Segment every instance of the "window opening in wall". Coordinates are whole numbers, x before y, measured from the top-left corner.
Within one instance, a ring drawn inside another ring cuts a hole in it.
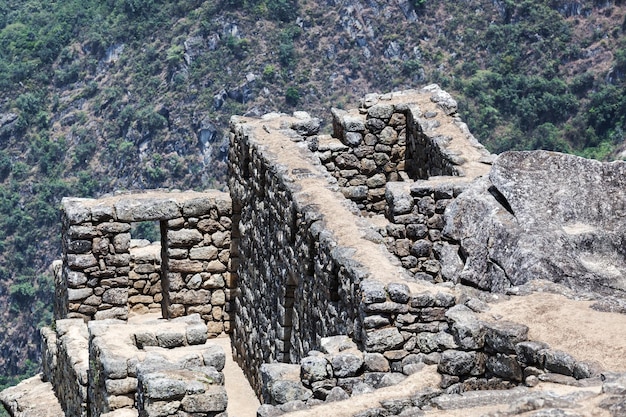
[[[152,313],[161,314],[162,310],[161,304],[163,299],[162,284],[161,228],[158,221],[131,223],[130,261],[128,305],[129,309],[129,315],[134,315]]]

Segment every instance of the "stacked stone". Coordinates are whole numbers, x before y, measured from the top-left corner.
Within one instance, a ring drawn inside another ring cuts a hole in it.
[[[225,357],[223,350],[218,346],[205,345],[207,338],[207,327],[198,314],[152,324],[146,323],[132,327],[120,323],[105,321],[93,321],[89,323],[89,361],[88,402],[90,415],[96,417],[108,412],[124,408],[136,407],[136,394],[139,381],[138,368],[143,364],[148,367],[168,366],[171,370],[176,369],[180,370],[197,367],[212,366],[219,370],[223,369]],[[129,335],[120,340],[111,340],[110,335],[116,332],[121,333],[125,332]]]
[[[409,177],[415,179],[426,179],[433,176],[458,176],[464,172],[458,167],[466,162],[462,155],[448,149],[447,146],[452,139],[450,136],[440,134],[435,130],[441,123],[433,119],[438,115],[437,111],[424,113],[415,108],[407,114],[407,125],[408,137],[406,149],[406,172]],[[456,123],[462,123],[459,119]]]
[[[492,323],[481,321],[472,309],[462,303],[457,305],[454,295],[443,291],[412,293],[406,284],[398,283],[384,284],[374,280],[364,280],[361,285],[363,296],[363,310],[364,346],[366,352],[381,354],[391,371],[409,374],[418,369],[420,363],[437,364],[439,372],[443,375],[442,388],[452,387],[458,391],[506,388],[521,382],[531,385],[536,383],[546,373],[556,373],[578,379],[591,377],[597,371],[589,364],[578,362],[566,353],[552,350],[544,343],[528,341],[528,327],[510,322],[498,322]],[[477,308],[480,302],[473,301],[467,303]]]
[[[228,271],[230,259],[231,233],[231,206],[230,199],[223,198],[193,207],[189,207],[183,210],[183,216],[171,219],[167,223],[167,275],[168,291],[165,295],[165,304],[167,311],[167,317],[179,317],[195,313],[200,314],[209,324],[209,333],[216,334],[230,330],[230,324],[224,324],[224,311],[227,303],[231,302],[231,294],[234,290]],[[227,281],[230,286],[227,292]]]
[[[56,283],[57,302],[56,313],[58,318],[82,318],[86,320],[113,318],[127,320],[130,304],[137,312],[156,311],[159,302],[165,318],[177,317],[198,312],[210,325],[210,333],[218,334],[231,328],[224,313],[235,289],[235,283],[229,277],[231,212],[230,199],[227,194],[213,191],[204,193],[156,193],[134,194],[97,200],[64,199],[62,211],[63,225],[63,266]],[[155,255],[145,259],[135,257],[135,267],[131,272],[130,235],[131,222],[160,221],[166,244],[161,267]]]
[[[261,415],[283,412],[287,412],[320,404],[325,401],[331,402],[347,399],[351,396],[371,392],[376,389],[394,385],[404,380],[405,376],[399,373],[391,373],[388,365],[382,354],[362,352],[352,340],[346,336],[334,336],[321,339],[321,351],[312,351],[297,364],[264,364],[261,369],[263,380],[263,388],[262,397],[265,404],[261,409]]]
[[[528,340],[528,330],[526,326],[511,322],[481,322],[471,309],[464,305],[457,305],[446,312],[450,333],[454,335],[456,347],[442,353],[438,369],[444,376],[442,383],[443,388],[457,384],[459,390],[490,389],[504,388],[522,382],[529,386],[535,386],[540,380],[565,382],[568,377],[572,380],[592,377],[597,375],[598,369],[592,364],[577,361],[570,355],[564,352],[550,349],[546,343]]]
[[[547,344],[528,340],[528,330],[526,326],[510,322],[483,322],[468,305],[480,310],[482,303],[469,297],[465,304],[457,304],[453,294],[443,291],[411,292],[408,286],[402,283],[385,284],[368,278],[362,282],[363,352],[347,335],[320,339],[321,352],[313,351],[301,360],[300,365],[264,364],[261,368],[263,405],[257,414],[265,416],[276,415],[313,406],[321,403],[346,399],[353,395],[365,393],[401,382],[409,375],[421,371],[425,365],[436,365],[442,376],[441,388],[418,394],[419,400],[387,400],[389,407],[404,409],[428,404],[427,400],[445,393],[458,393],[466,391],[508,389],[523,382],[528,386],[535,386],[540,380],[576,384],[575,380],[595,376],[599,373],[593,365],[577,361],[565,352],[550,349]]]
[[[238,255],[247,262],[240,264],[237,272],[241,294],[236,300],[236,315],[233,337],[236,358],[259,395],[262,383],[258,370],[264,362],[296,362],[317,344],[320,338],[336,334],[358,334],[358,283],[364,273],[351,263],[349,251],[338,247],[330,232],[326,230],[319,207],[306,201],[306,196],[294,179],[318,179],[329,186],[332,179],[329,175],[315,167],[313,156],[309,152],[310,163],[306,169],[290,171],[279,165],[270,151],[249,134],[247,124],[236,124],[232,129],[230,152],[231,180],[230,187],[234,211],[233,219],[238,219],[232,229],[241,231],[238,241]],[[302,138],[292,131],[291,139],[306,145]]]
[[[457,274],[456,268],[461,267],[461,262],[457,255],[458,246],[446,240],[442,233],[444,226],[443,213],[450,202],[464,190],[465,181],[451,179],[444,181],[430,181],[424,180],[413,183],[389,183],[386,189],[387,217],[390,222],[386,228],[386,242],[388,249],[398,257],[403,265],[416,279],[437,282],[454,280]]]
[[[183,415],[193,417],[227,417],[226,410],[228,400],[224,384],[224,377],[221,369],[217,369],[212,366],[200,366],[184,369],[169,364],[149,365],[139,365],[138,373],[137,409],[141,417],[158,417],[179,416]]]
[[[87,402],[88,370],[89,364],[88,353],[88,330],[83,320],[79,319],[56,320],[56,332],[49,328],[41,329],[42,343],[42,366],[44,379],[51,382],[57,397],[66,415],[87,417]]]
[[[461,120],[456,115],[457,105],[450,95],[434,84],[419,91],[410,90],[387,95],[367,95],[357,112],[332,109],[333,123],[333,138],[327,139],[321,137],[313,147],[327,170],[336,178],[345,196],[356,202],[360,209],[377,213],[385,213],[385,183],[394,181],[426,179],[432,176],[464,176],[463,165],[469,161],[457,151],[449,148],[452,137],[443,134],[437,129],[443,125],[437,116],[442,112],[445,121],[444,126],[451,125],[459,131],[460,140],[471,146],[484,158],[490,154],[475,139]],[[430,102],[422,108],[415,103],[421,95],[430,98]]]
[[[130,241],[130,224],[118,221],[112,207],[97,207],[92,210],[82,203],[86,200],[64,198],[62,204],[62,238],[63,256],[62,285],[57,290],[57,296],[64,304],[58,308],[60,314],[57,318],[82,318],[86,320],[111,318],[126,319],[128,315],[128,293],[130,265],[129,245]],[[66,297],[62,298],[65,291]]]
[[[128,300],[130,312],[136,314],[157,313],[161,312],[161,302],[163,299],[161,281],[161,246],[156,243],[149,245],[136,245],[131,241],[130,255],[131,259],[129,276],[131,283]]]
[[[328,171],[336,177],[344,195],[357,203],[360,209],[375,212],[384,212],[385,208],[384,194],[387,181],[400,181],[400,171],[404,170],[406,139],[406,118],[405,114],[408,109],[407,105],[378,104],[363,110],[364,114],[333,109],[333,136],[341,141],[342,147],[327,141],[318,143],[318,154]]]

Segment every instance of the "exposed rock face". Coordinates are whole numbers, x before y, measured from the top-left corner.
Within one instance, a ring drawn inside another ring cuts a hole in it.
[[[451,204],[445,214],[444,236],[460,243],[460,253],[465,259],[465,266],[457,278],[480,288],[501,292],[509,287],[523,284],[533,279],[544,279],[564,284],[573,289],[613,295],[626,295],[626,249],[624,236],[626,229],[626,202],[623,195],[626,184],[626,162],[603,163],[570,155],[541,151],[526,152],[507,152],[497,158],[488,177],[479,179]]]

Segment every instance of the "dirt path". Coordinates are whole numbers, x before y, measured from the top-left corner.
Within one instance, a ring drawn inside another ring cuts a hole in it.
[[[260,404],[252,388],[245,377],[243,371],[233,359],[230,338],[227,336],[222,336],[217,338],[209,340],[209,343],[220,345],[224,350],[226,354],[226,363],[223,371],[225,379],[225,386],[228,397],[228,401],[227,412],[230,417],[256,417],[256,412]]]
[[[546,342],[551,348],[566,351],[579,360],[597,362],[602,369],[622,372],[626,370],[626,315],[614,313],[599,312],[590,308],[592,302],[572,300],[560,295],[547,293],[535,293],[530,295],[513,297],[507,301],[490,305],[491,309],[483,315],[483,319],[493,321],[495,316],[529,326],[529,339]]]

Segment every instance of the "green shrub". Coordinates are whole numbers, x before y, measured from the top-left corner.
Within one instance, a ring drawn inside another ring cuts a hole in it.
[[[286,103],[293,106],[297,105],[300,99],[300,94],[299,90],[295,87],[293,86],[289,86],[291,87],[288,87],[285,93],[285,99]]]

